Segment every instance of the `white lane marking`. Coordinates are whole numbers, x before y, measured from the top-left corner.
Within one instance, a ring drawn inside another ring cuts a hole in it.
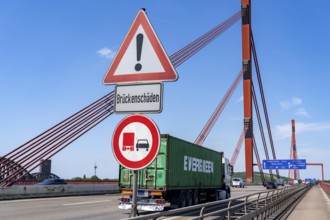
[[[55,197],[53,198],[37,198],[25,199],[9,200],[1,200],[0,203],[18,203],[22,202],[37,201],[53,200],[59,200],[64,198],[62,197]],[[66,198],[70,198],[70,197],[66,197]],[[73,197],[71,197],[71,198],[75,198]]]
[[[90,204],[105,203],[113,201],[111,200],[104,200],[100,201],[95,201],[87,202],[73,203],[63,204],[63,206],[70,206],[83,205]]]

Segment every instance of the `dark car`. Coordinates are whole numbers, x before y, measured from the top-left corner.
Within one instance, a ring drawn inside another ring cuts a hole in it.
[[[277,189],[278,187],[276,183],[272,181],[267,181],[266,184],[265,188],[266,187],[268,189]]]
[[[266,187],[268,181],[269,182],[271,180],[266,180],[265,182],[264,180],[263,186]]]
[[[45,179],[45,180],[36,184],[37,185],[62,185],[67,183],[62,179]]]
[[[145,148],[147,152],[149,149],[149,143],[147,139],[139,139],[136,144],[136,148],[137,152],[140,148]]]

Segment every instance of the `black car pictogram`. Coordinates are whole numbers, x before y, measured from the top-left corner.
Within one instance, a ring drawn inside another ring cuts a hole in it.
[[[149,143],[147,139],[138,139],[137,143],[136,144],[136,149],[138,152],[139,148],[145,148],[147,152],[149,149]]]

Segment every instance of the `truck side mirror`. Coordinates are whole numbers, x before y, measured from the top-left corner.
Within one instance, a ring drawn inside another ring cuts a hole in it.
[[[234,167],[230,164],[229,163],[230,171],[230,175],[231,177],[234,173]]]

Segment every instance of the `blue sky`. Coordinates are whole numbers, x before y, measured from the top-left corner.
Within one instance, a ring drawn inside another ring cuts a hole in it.
[[[0,1],[0,92],[1,96],[0,127],[0,155],[3,155],[49,128],[114,89],[114,86],[106,86],[102,84],[103,78],[136,15],[140,8],[146,8],[149,19],[169,56],[226,19],[240,9],[240,0],[182,1],[77,1],[24,1]],[[330,33],[328,11],[330,5],[329,1],[308,2],[280,0],[276,1],[252,1],[252,25],[276,152],[277,159],[289,159],[291,143],[291,118],[296,120],[296,138],[299,158],[310,162],[325,163],[325,177],[330,180],[329,144],[330,139],[329,98],[330,65],[329,67]],[[158,126],[160,131],[193,142],[222,98],[241,68],[241,28],[238,22],[208,46],[176,69],[179,76],[178,81],[164,83],[164,104],[162,113],[149,115]],[[94,174],[94,162],[98,166],[97,175],[102,178],[116,178],[118,174],[118,164],[113,155],[111,148],[111,138],[115,127],[126,115],[115,114],[51,159],[54,173],[64,178]],[[240,83],[215,126],[204,143],[205,146],[224,152],[230,160],[233,153],[243,125],[242,83]],[[320,167],[309,167],[299,173],[302,178],[308,177],[321,178]],[[244,171],[244,148],[243,146],[234,170]],[[261,158],[265,159],[257,128],[257,122],[255,121],[257,144]],[[287,176],[287,171],[280,171],[281,174]],[[254,73],[255,86],[257,81]]]

